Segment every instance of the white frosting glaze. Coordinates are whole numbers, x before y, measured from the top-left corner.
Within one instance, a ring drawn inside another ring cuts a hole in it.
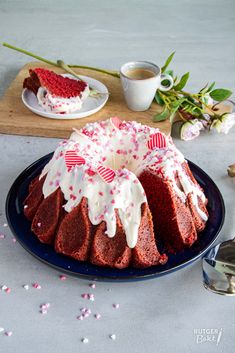
[[[59,113],[63,113],[68,114],[66,113],[71,113],[77,110],[80,110],[84,101],[88,97],[90,92],[88,84],[84,90],[79,96],[67,98],[59,97],[58,96],[54,96],[48,92],[45,88],[41,87],[39,87],[37,94],[38,104],[43,107],[44,110],[50,112]]]
[[[66,201],[64,208],[68,213],[81,202],[82,197],[86,197],[88,201],[88,214],[92,224],[97,225],[104,220],[107,226],[106,235],[112,238],[116,232],[116,219],[115,210],[117,210],[126,234],[128,247],[132,248],[136,245],[141,216],[141,205],[147,201],[144,190],[138,179],[142,171],[147,169],[155,171],[159,176],[169,181],[178,196],[185,202],[188,194],[192,195],[193,203],[202,219],[206,220],[207,216],[200,208],[198,202],[198,196],[204,203],[205,197],[200,187],[192,182],[183,169],[184,157],[175,147],[170,137],[166,137],[167,143],[166,148],[156,148],[149,150],[147,144],[150,135],[160,131],[157,129],[142,125],[136,122],[122,122],[120,128],[115,126],[112,119],[89,124],[79,131],[75,129],[69,140],[63,141],[55,152],[53,157],[43,170],[40,178],[47,174],[43,187],[43,193],[45,198],[60,187]],[[78,155],[85,159],[85,164],[74,166],[69,172],[66,166],[64,154],[68,151],[76,151]],[[115,176],[112,182],[108,183],[103,180],[97,170],[100,165],[111,168],[115,171]]]

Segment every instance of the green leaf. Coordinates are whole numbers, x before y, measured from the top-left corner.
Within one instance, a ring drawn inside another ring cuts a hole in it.
[[[158,104],[161,106],[163,106],[165,104],[163,100],[159,94],[157,90],[155,96],[155,100],[157,103]]]
[[[208,82],[199,92],[199,94],[204,94],[208,92]]]
[[[173,70],[166,70],[165,73],[166,74],[170,75],[172,78],[174,74]]]
[[[208,88],[207,91],[208,92],[212,91],[213,87],[214,89],[215,83],[214,81]]]
[[[156,122],[163,121],[167,119],[169,114],[169,110],[165,107],[163,111],[161,113],[157,113],[157,114],[153,116],[153,121]]]
[[[177,92],[178,91],[182,90],[185,86],[189,78],[189,74],[190,76],[189,72],[188,72],[184,74],[181,78],[177,85],[174,86],[174,88]]]
[[[161,69],[161,71],[163,74],[171,62],[174,56],[175,52],[171,53],[171,54],[167,59],[165,63]]]
[[[232,94],[232,91],[231,91],[227,89],[219,88],[221,89],[216,89],[210,92],[210,94],[211,98],[215,100],[216,101],[220,102],[225,100],[229,98]]]

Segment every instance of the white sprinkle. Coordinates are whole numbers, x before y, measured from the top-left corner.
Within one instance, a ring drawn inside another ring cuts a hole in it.
[[[77,319],[82,321],[84,319],[83,315],[79,315],[77,318]]]
[[[28,207],[28,205],[24,205],[24,209],[27,209]]]
[[[0,327],[0,332],[3,332],[4,330],[4,328],[2,327]]]
[[[17,242],[16,238],[12,238],[12,242],[15,243]]]
[[[101,314],[98,313],[93,316],[98,320],[101,318]]]
[[[8,287],[6,285],[2,285],[1,288],[2,291],[5,291]]]
[[[23,285],[23,287],[25,290],[29,290],[29,285],[27,284],[25,285]]]
[[[41,223],[39,221],[37,224],[38,227],[41,227]]]
[[[117,303],[114,303],[113,306],[113,308],[117,309],[121,306]]]
[[[88,338],[85,337],[81,339],[82,342],[86,344],[89,342]]]
[[[44,315],[45,314],[47,314],[47,310],[46,309],[42,309],[41,308],[40,313]]]
[[[4,222],[3,227],[8,227],[8,225],[9,224],[5,223]]]
[[[109,337],[111,338],[109,339],[116,340],[116,335],[115,334],[111,334]]]
[[[96,288],[96,287],[95,283],[91,283],[89,286],[94,289]]]

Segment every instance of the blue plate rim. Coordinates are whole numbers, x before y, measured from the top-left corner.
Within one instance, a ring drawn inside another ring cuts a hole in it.
[[[210,183],[216,191],[218,197],[220,202],[221,212],[221,221],[219,226],[215,233],[213,238],[208,244],[205,248],[196,255],[184,262],[177,265],[172,268],[166,269],[160,272],[156,272],[148,274],[134,275],[127,275],[124,277],[118,277],[118,275],[102,275],[88,274],[75,272],[70,269],[66,269],[52,263],[44,259],[33,252],[22,240],[18,235],[12,224],[10,211],[9,207],[12,200],[14,194],[14,191],[19,189],[20,184],[19,183],[25,175],[27,175],[31,170],[32,174],[36,166],[38,170],[41,163],[52,156],[53,152],[43,156],[37,160],[32,163],[27,167],[18,175],[13,183],[10,188],[6,198],[5,207],[5,211],[8,224],[11,231],[17,240],[24,249],[34,257],[46,265],[69,275],[86,279],[90,279],[102,281],[114,282],[118,282],[138,281],[160,277],[171,273],[179,270],[189,265],[203,257],[211,248],[218,238],[221,230],[223,226],[225,218],[225,206],[223,198],[221,193],[219,189],[215,183],[205,171],[201,168],[191,161],[187,159],[188,163],[191,165],[210,181]]]

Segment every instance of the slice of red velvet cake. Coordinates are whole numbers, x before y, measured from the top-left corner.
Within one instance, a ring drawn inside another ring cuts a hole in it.
[[[26,88],[32,91],[36,96],[38,100],[38,104],[46,111],[62,114],[71,113],[77,110],[81,109],[83,101],[88,97],[90,92],[88,84],[86,82],[56,74],[55,72],[46,69],[40,68],[36,68],[34,69],[30,69],[29,72],[30,76],[24,80],[23,84],[23,88]]]

